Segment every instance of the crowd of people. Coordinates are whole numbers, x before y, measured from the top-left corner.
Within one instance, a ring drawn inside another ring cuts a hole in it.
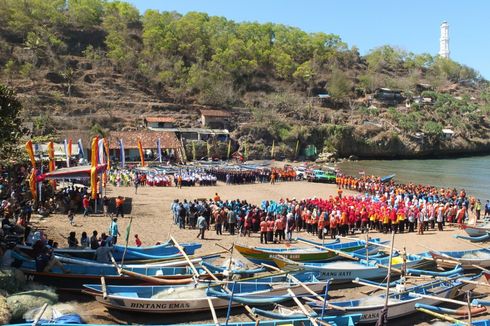
[[[201,228],[209,229],[213,224],[217,235],[222,234],[223,230],[233,235],[236,233],[244,236],[260,232],[261,243],[275,242],[291,239],[293,232],[305,231],[321,238],[328,236],[334,238],[338,235],[345,236],[359,232],[375,231],[384,233],[393,232],[397,233],[414,232],[421,234],[429,230],[443,230],[447,222],[461,224],[469,219],[471,212],[478,221],[481,217],[481,210],[484,208],[484,216],[490,216],[490,204],[488,200],[483,208],[480,200],[467,196],[464,190],[438,188],[430,186],[384,182],[375,177],[366,177],[356,178],[339,175],[337,179],[338,189],[337,195],[326,198],[313,198],[300,200],[292,199],[282,199],[278,201],[263,201],[259,207],[239,199],[223,201],[217,193],[212,199],[179,202],[175,200],[171,208],[174,218],[174,223],[185,229],[187,225],[190,229]],[[343,195],[344,189],[358,191],[356,195]],[[203,236],[204,232],[200,230],[199,236]],[[202,224],[197,222],[202,216]]]
[[[273,183],[281,181],[292,181],[296,180],[296,172],[290,166],[285,168],[267,168],[245,169],[235,170],[237,169],[223,168],[212,168],[205,170],[209,173],[215,176],[218,180],[227,184],[227,185],[234,184],[242,184],[265,183],[269,182]]]

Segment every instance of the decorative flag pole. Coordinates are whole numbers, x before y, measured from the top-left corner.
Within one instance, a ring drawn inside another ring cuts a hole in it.
[[[98,136],[97,136],[92,139],[91,154],[91,196],[95,203],[95,208],[94,210],[96,213],[97,209],[97,174],[98,152]]]
[[[37,199],[37,191],[36,186],[37,188],[36,181],[37,183],[36,174],[36,163],[34,154],[33,145],[31,140],[29,140],[26,144],[26,150],[29,156],[31,163],[32,167],[31,172],[29,179],[29,185],[31,192],[32,197],[35,202]]]

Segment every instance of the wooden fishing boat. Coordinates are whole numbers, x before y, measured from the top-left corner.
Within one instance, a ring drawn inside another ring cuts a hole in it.
[[[435,306],[421,303],[417,303],[414,307],[418,310],[421,308],[429,310],[437,313],[457,316],[461,316],[466,317],[468,314],[468,307],[461,307],[458,309],[451,309],[443,307]],[[471,310],[471,315],[474,316],[487,312],[487,308],[483,306],[478,306],[476,307],[472,307]],[[473,304],[478,301],[477,300],[473,300]]]
[[[128,246],[125,255],[124,252],[126,246],[118,245],[113,246],[113,255],[116,261],[120,261],[124,254],[124,257],[125,261],[139,260],[150,260],[171,259],[182,258],[182,255],[177,247],[170,241],[160,245],[141,247],[136,247]],[[58,255],[67,256],[75,258],[80,258],[92,260],[95,259],[95,250],[86,248],[55,248],[54,253]],[[193,255],[197,249],[201,248],[202,244],[198,243],[185,243],[181,245],[188,255]],[[30,246],[20,245],[16,247],[32,257],[32,247]]]
[[[216,297],[217,291],[208,290],[213,286],[197,286],[191,285],[175,287],[169,286],[106,286],[106,297],[104,298],[102,285],[85,285],[85,292],[92,295],[105,306],[112,309],[137,312],[166,314],[175,313],[186,313],[200,311],[209,311],[208,299],[210,299],[215,309],[223,309],[228,307],[230,300],[226,295],[232,295],[220,291]],[[232,307],[241,304],[236,300],[241,300],[247,304],[262,305],[269,305],[273,300],[280,301],[292,299],[287,290],[291,289],[296,296],[310,295],[308,291],[298,283],[284,275],[282,276],[265,277],[225,284],[228,290],[233,293]],[[325,282],[321,282],[316,279],[313,273],[303,273],[295,276],[314,292],[322,292],[325,286]]]
[[[369,279],[371,280],[376,279],[385,278],[387,274],[387,268],[389,264],[389,257],[377,258],[361,259],[357,261],[339,261],[323,263],[300,263],[278,258],[274,258],[275,264],[284,270],[290,266],[296,266],[307,271],[313,271],[318,273],[317,276],[320,279],[331,279],[335,283],[349,283],[356,278]],[[417,255],[406,255],[406,266],[408,269],[413,268],[425,268],[434,263],[426,260],[422,257]],[[404,261],[402,256],[392,257],[392,266],[393,270],[400,270],[403,266]]]
[[[355,326],[362,315],[357,315],[335,316],[325,316],[323,319],[315,318],[315,320],[320,320],[330,325],[341,326]],[[307,318],[297,318],[299,319],[285,320],[260,320],[260,326],[313,326],[312,322]],[[227,326],[256,326],[257,322],[228,322]],[[115,326],[117,325],[103,324],[70,324],[70,326]],[[61,325],[50,322],[44,322],[42,321],[35,325],[40,326],[50,326]],[[33,322],[29,323],[12,324],[9,326],[32,326]],[[214,326],[217,324],[192,324],[195,326]],[[174,326],[186,326],[190,324],[174,324]],[[154,324],[154,326],[165,326],[168,324]]]
[[[359,240],[345,243],[337,243],[325,246],[326,249],[315,247],[289,248],[274,248],[254,247],[235,244],[235,249],[246,258],[252,262],[258,264],[265,263],[273,265],[274,263],[273,258],[277,258],[279,255],[293,261],[304,262],[323,262],[340,258],[338,251],[348,253],[355,253],[366,254],[365,241]],[[379,251],[379,247],[374,245],[368,245],[369,254],[373,254]],[[373,242],[380,242],[379,238],[370,241]],[[327,249],[329,249],[335,250],[333,251]]]
[[[51,272],[37,272],[35,261],[27,258],[17,253],[13,253],[14,258],[21,261],[22,265],[18,268],[25,274],[27,280],[40,283],[57,288],[58,290],[71,291],[80,291],[84,284],[99,283],[102,276],[105,277],[107,284],[130,285],[135,285],[149,283],[142,278],[120,275],[118,269],[114,266],[92,266],[69,264],[63,264],[65,269],[69,272],[65,273],[58,267],[54,267]],[[154,277],[162,282],[168,282],[168,284],[187,284],[193,282],[193,270],[189,267],[155,267],[151,266],[141,267],[129,267],[125,266],[125,270],[144,276],[149,276]],[[207,273],[204,269],[197,267],[197,270],[201,278],[208,279]]]
[[[393,319],[415,313],[415,303],[434,304],[442,303],[442,299],[453,299],[468,290],[474,289],[476,285],[464,283],[461,279],[474,280],[482,276],[480,274],[467,278],[460,275],[447,279],[440,279],[423,284],[410,287],[400,291],[390,293],[388,299],[388,319]],[[385,294],[375,296],[367,296],[360,299],[340,301],[328,301],[329,304],[338,307],[342,307],[342,310],[338,309],[327,309],[328,314],[363,314],[359,323],[371,323],[377,321],[380,313],[384,306],[385,300]],[[323,309],[323,302],[318,301],[308,303],[317,313]],[[421,297],[417,294],[428,295],[427,297]]]
[[[485,249],[479,249],[459,251],[429,251],[429,255],[435,260],[438,265],[445,268],[453,266],[456,264],[460,264],[464,268],[469,270],[476,269],[479,267],[485,268],[490,267],[490,248]]]
[[[488,223],[478,223],[480,224],[472,225],[464,224],[460,227],[471,237],[477,237],[485,235],[490,232],[490,224]]]

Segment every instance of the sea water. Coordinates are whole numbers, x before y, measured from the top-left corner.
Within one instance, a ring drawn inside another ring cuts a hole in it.
[[[403,183],[411,183],[429,185],[433,185],[439,187],[453,187],[459,190],[464,188],[468,195],[472,195],[481,200],[483,206],[488,198],[490,200],[490,156],[480,156],[476,157],[468,157],[449,159],[400,160],[372,160],[343,162],[336,165],[340,170],[348,175],[359,176],[359,172],[363,171],[368,175],[385,176],[396,173],[395,181]]]

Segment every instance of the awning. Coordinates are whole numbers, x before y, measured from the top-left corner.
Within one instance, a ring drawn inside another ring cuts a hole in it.
[[[38,181],[49,180],[72,179],[89,179],[91,172],[91,165],[86,165],[84,166],[80,166],[65,168],[58,169],[54,171],[46,173],[38,177]],[[100,164],[96,167],[98,175],[106,171],[107,164]]]

